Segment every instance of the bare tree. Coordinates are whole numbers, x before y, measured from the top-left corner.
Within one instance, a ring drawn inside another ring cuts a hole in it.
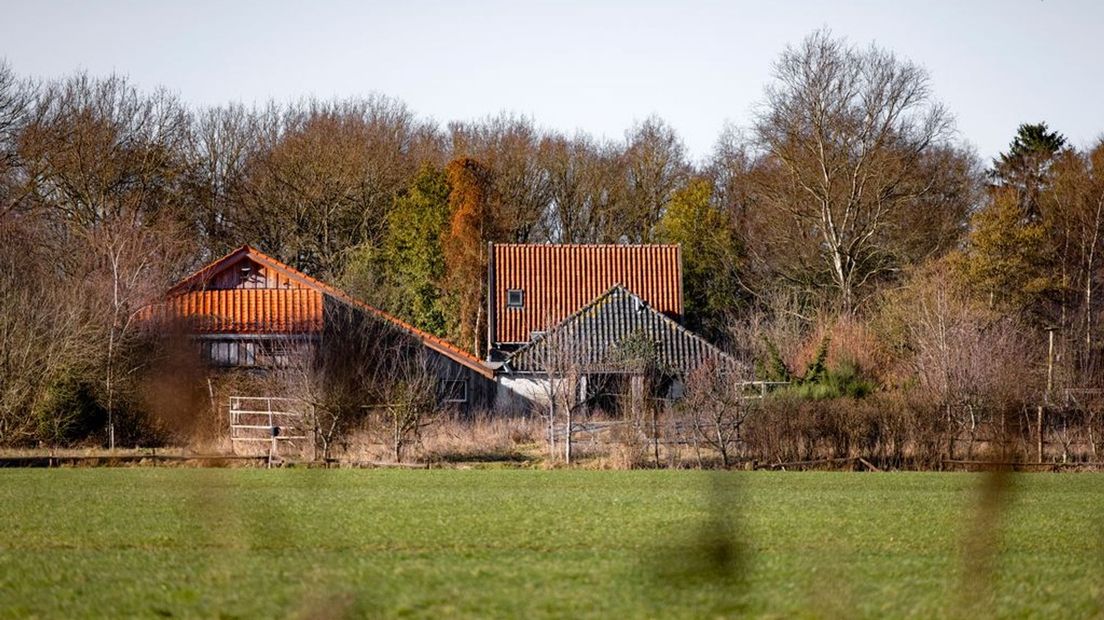
[[[760,364],[759,378],[771,381],[785,381],[789,371],[799,366],[800,357],[814,333],[816,326],[827,322],[831,318],[816,309],[807,308],[793,291],[778,287],[760,293],[756,306],[750,311],[740,316],[733,316],[729,323],[727,340],[737,347],[737,357],[752,366],[756,363]]]
[[[628,185],[627,163],[624,153],[624,145],[616,143],[598,144],[584,155],[581,183],[584,199],[586,228],[578,231],[577,242],[598,243],[616,243],[640,237],[641,229],[638,220],[633,214],[639,212],[632,202],[633,198]]]
[[[189,115],[176,98],[162,90],[148,95],[139,92],[123,78],[114,76],[102,80],[80,74],[45,86],[21,135],[19,154],[34,204],[77,232],[93,229],[104,222],[119,221],[135,227],[146,224],[156,215],[169,213],[180,207],[179,180],[184,168],[182,153],[188,137]]]
[[[759,146],[778,163],[778,179],[762,191],[778,218],[792,218],[798,230],[815,230],[815,237],[793,240],[811,245],[827,269],[842,311],[851,312],[860,300],[860,290],[879,276],[898,267],[901,257],[895,255],[894,235],[918,233],[899,228],[910,210],[920,208],[923,198],[933,191],[933,175],[921,165],[926,155],[942,147],[952,132],[951,118],[932,97],[927,73],[920,67],[875,47],[859,50],[823,29],[808,36],[799,46],[786,48],[774,68],[775,82],[767,88],[765,105],[754,129]],[[969,206],[959,205],[960,214]]]
[[[391,352],[396,360],[381,387],[380,403],[379,407],[389,432],[389,437],[392,454],[396,462],[403,462],[407,448],[419,441],[423,430],[436,422],[441,411],[441,384],[438,365],[429,353],[419,347],[416,351],[409,346],[401,346]]]
[[[392,356],[379,354],[392,346],[398,334],[391,326],[350,306],[327,299],[325,327],[321,336],[308,334],[288,340],[289,347],[285,355],[286,367],[278,372],[289,397],[305,401],[309,407],[309,424],[323,460],[331,459],[335,447],[348,433],[367,417],[372,407],[380,403],[381,384]]]
[[[101,260],[102,269],[92,275],[91,281],[98,284],[96,291],[109,291],[101,301],[106,305],[107,332],[103,384],[108,421],[109,448],[115,448],[115,416],[120,386],[131,380],[131,375],[144,364],[143,358],[128,356],[129,350],[139,339],[136,317],[143,308],[154,301],[171,280],[170,271],[187,253],[173,227],[167,225],[124,228],[114,223],[98,227],[90,237],[91,247]]]
[[[120,385],[132,375],[135,366],[121,357],[132,341],[135,314],[171,281],[171,276],[184,265],[189,243],[179,224],[181,202],[178,181],[185,167],[181,154],[187,138],[189,116],[177,100],[162,90],[146,96],[117,76],[99,80],[82,74],[46,86],[22,134],[20,156],[26,175],[27,201],[50,225],[51,241],[84,259],[58,265],[86,292],[85,303],[101,319],[104,338],[102,389],[108,417],[109,445],[115,447],[114,417]]]
[[[649,117],[645,121],[635,124],[626,135],[626,144],[623,156],[626,168],[628,195],[626,214],[631,218],[625,229],[627,240],[637,242],[648,242],[653,240],[656,226],[676,191],[684,185],[689,178],[690,167],[686,161],[685,148],[675,131],[658,117]]]
[[[9,445],[40,438],[38,426],[44,422],[56,429],[65,429],[75,412],[70,410],[42,411],[42,406],[55,383],[67,375],[79,377],[87,373],[92,362],[99,357],[102,341],[95,322],[81,301],[82,291],[56,269],[56,261],[64,259],[39,242],[37,236],[41,222],[24,222],[25,227],[7,218],[0,218],[0,235],[5,241],[0,247],[0,319],[0,444]],[[60,416],[65,419],[46,419],[47,415]]]
[[[551,198],[551,189],[547,170],[540,165],[538,154],[542,136],[531,119],[504,114],[475,123],[452,123],[449,127],[452,138],[453,157],[469,157],[479,161],[490,169],[495,192],[499,197],[495,216],[504,241],[526,243],[542,241],[540,224]]]
[[[970,296],[950,277],[946,266],[938,264],[914,276],[909,287],[901,291],[890,307],[908,336],[908,347],[915,353],[912,361],[915,375],[942,410],[948,426],[948,455],[953,458],[956,435],[966,435],[968,452],[972,454],[979,431],[991,423],[1003,423],[1005,413],[1023,406],[1041,393],[1039,382],[1038,348],[1025,338],[1026,330],[1012,317],[1001,317]]]
[[[430,354],[420,343],[395,326],[358,308],[335,301],[328,301],[326,326],[320,339],[310,335],[288,339],[290,349],[285,353],[286,365],[274,371],[280,388],[286,391],[286,396],[302,400],[309,405],[310,414],[308,422],[324,460],[331,458],[335,448],[350,432],[366,421],[370,426],[378,423],[396,461],[402,461],[409,446],[416,442],[424,428],[436,421],[442,397],[440,393],[444,362]]]
[[[401,102],[385,97],[327,102],[312,100],[289,106],[270,105],[257,119],[258,148],[245,167],[245,193],[241,212],[234,222],[239,236],[261,245],[294,267],[330,280],[341,274],[350,248],[363,244],[379,246],[386,229],[386,216],[399,192],[405,188],[430,150],[426,129]]]
[[[541,167],[546,171],[549,187],[549,200],[543,218],[544,237],[553,242],[566,243],[581,243],[590,240],[595,231],[596,201],[591,189],[596,172],[596,160],[599,156],[598,147],[584,135],[569,139],[559,135],[544,137],[540,145],[539,155]]]
[[[691,372],[687,378],[685,395],[678,408],[689,419],[697,436],[706,444],[720,454],[723,466],[727,468],[732,464],[733,452],[741,437],[741,429],[752,408],[752,400],[744,392],[744,382],[713,360],[708,360]]]
[[[552,458],[557,458],[556,429],[560,419],[564,420],[564,436],[563,457],[566,463],[571,464],[573,456],[573,440],[576,411],[585,403],[585,394],[579,393],[586,390],[584,366],[586,359],[581,341],[567,330],[562,328],[548,333],[536,342],[534,360],[541,376],[539,382],[544,399],[542,416],[547,423],[549,452]]]
[[[4,216],[20,203],[21,192],[17,191],[18,187],[17,177],[19,170],[19,162],[17,141],[32,105],[34,90],[30,84],[20,81],[9,65],[0,58],[0,217]]]
[[[661,410],[656,399],[657,393],[664,379],[674,374],[668,369],[664,368],[660,360],[658,344],[645,330],[636,330],[618,343],[613,362],[617,371],[628,379],[628,421],[641,437],[646,437],[650,445],[655,466],[660,467],[660,445],[661,435],[660,416]]]
[[[558,459],[561,453],[565,462],[571,463],[575,456],[574,438],[580,419],[597,398],[602,396],[611,383],[611,375],[620,371],[616,359],[607,359],[600,346],[595,346],[592,333],[586,333],[591,327],[570,321],[560,324],[534,341],[531,349],[524,354],[523,363],[532,368],[537,388],[540,392],[541,416],[546,425],[550,457]],[[564,443],[561,449],[557,447],[557,430],[562,423]]]
[[[240,212],[245,195],[245,169],[251,158],[256,156],[259,147],[257,117],[239,104],[205,110],[196,117],[189,145],[189,173],[187,179],[187,190],[191,199],[192,209],[189,215],[195,224],[201,245],[206,251],[205,259],[210,260],[221,255],[240,242],[234,225],[245,218]]]
[[[1097,291],[1104,276],[1104,161],[1104,139],[1084,153],[1069,149],[1057,155],[1046,176],[1048,181],[1039,197],[1042,208],[1042,216],[1056,259],[1057,281],[1068,287],[1068,294],[1059,299],[1059,309],[1054,314],[1053,326],[1060,328],[1057,356],[1058,365],[1066,370],[1063,383],[1076,388],[1094,386],[1098,381],[1099,374],[1098,362],[1094,357],[1096,322],[1100,304]]]

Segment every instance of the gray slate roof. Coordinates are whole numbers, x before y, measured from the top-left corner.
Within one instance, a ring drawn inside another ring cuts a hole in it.
[[[741,371],[742,364],[702,338],[653,308],[622,285],[615,286],[561,322],[543,336],[529,343],[508,357],[503,366],[504,372],[557,374],[571,370],[581,372],[630,372],[639,366],[643,356],[653,361],[654,367],[666,374],[686,375],[708,360],[729,371]]]

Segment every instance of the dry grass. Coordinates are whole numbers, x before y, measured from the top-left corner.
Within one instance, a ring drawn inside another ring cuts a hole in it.
[[[882,469],[939,469],[953,446],[953,459],[994,459],[992,440],[999,435],[1000,461],[1037,462],[1035,420],[1018,411],[1006,416],[1004,428],[992,416],[981,421],[972,436],[963,433],[925,400],[881,392],[867,398],[818,401],[772,398],[759,402],[741,430],[741,440],[732,453],[735,468],[823,459],[863,457]],[[473,414],[439,413],[405,451],[403,462],[458,467],[564,467],[562,433],[558,435],[555,453],[549,451],[546,421],[539,416],[520,416],[484,411]],[[720,458],[686,421],[684,411],[666,410],[658,417],[659,459],[649,438],[650,426],[599,413],[584,418],[589,428],[574,434],[572,468],[584,469],[720,468]],[[225,408],[206,407],[196,414],[206,431],[172,436],[168,446],[154,448],[123,447],[111,454],[98,444],[54,449],[45,446],[0,450],[0,457],[139,457],[155,453],[169,456],[266,455],[270,446],[267,442],[232,446],[226,434]],[[1044,460],[1068,468],[1093,469],[1099,461],[1100,420],[1048,412]],[[385,421],[369,417],[336,446],[332,456],[349,465],[392,464],[394,458]],[[290,462],[313,461],[318,455],[308,440],[301,440],[299,448],[281,441],[279,456]],[[224,402],[227,395],[248,389],[256,378],[236,376],[214,384],[215,403]]]
[[[421,449],[427,459],[449,461],[531,461],[538,457],[543,445],[544,426],[542,421],[533,417],[507,416],[490,412],[480,412],[471,416],[447,415],[423,433]]]
[[[467,415],[446,412],[421,430],[419,440],[407,452],[409,461],[460,463],[537,463],[545,456],[544,449],[543,423],[539,419],[519,416],[509,416],[487,412],[479,412]],[[340,459],[361,462],[389,462],[394,460],[388,440],[388,429],[380,422],[369,419],[349,435],[336,454]]]

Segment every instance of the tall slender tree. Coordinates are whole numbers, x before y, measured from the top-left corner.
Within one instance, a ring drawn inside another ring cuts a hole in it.
[[[450,293],[450,304],[453,310],[449,332],[462,345],[478,355],[485,353],[484,338],[486,326],[485,302],[486,298],[487,242],[498,238],[495,218],[497,201],[492,174],[483,164],[471,158],[460,158],[449,163],[446,170],[449,187],[450,222],[442,243],[446,269],[445,281]]]

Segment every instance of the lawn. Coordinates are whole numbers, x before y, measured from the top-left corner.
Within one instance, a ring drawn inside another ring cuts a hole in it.
[[[984,477],[972,474],[703,472],[278,470],[138,469],[0,470],[0,617],[144,616],[149,617],[701,617],[705,616],[832,617],[1087,617],[1101,614],[1104,597],[1104,477],[1094,474],[1013,475],[1000,509],[978,511]]]

